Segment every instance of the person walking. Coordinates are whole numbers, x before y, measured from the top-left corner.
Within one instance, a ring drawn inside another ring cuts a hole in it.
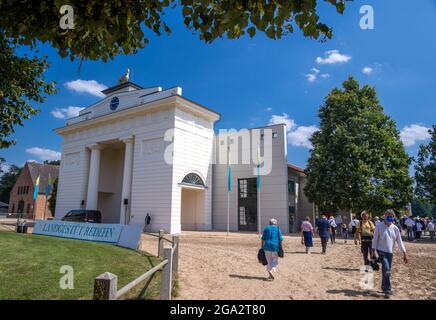
[[[361,214],[362,221],[357,225],[355,237],[355,245],[360,244],[361,246],[361,251],[363,255],[364,263],[365,265],[369,265],[371,256],[372,242],[374,234],[375,227],[373,223],[369,219],[369,214],[364,210]]]
[[[344,239],[344,243],[347,243],[348,237],[348,233],[349,231],[346,224],[344,222],[341,226],[342,238]]]
[[[310,222],[310,218],[306,217],[305,221],[302,223],[301,228],[301,243],[305,245],[306,249],[306,254],[310,254],[310,248],[313,247],[313,227],[311,223]]]
[[[357,225],[359,222],[360,221],[356,218],[357,217],[353,215],[350,224],[352,230],[351,231],[352,235],[354,236],[356,231]]]
[[[321,240],[322,250],[322,254],[326,254],[328,239],[329,241],[330,231],[330,225],[325,215],[322,215],[321,219],[318,220],[317,225],[317,229]]]
[[[336,235],[336,231],[337,225],[335,221],[334,216],[330,216],[329,218],[330,232],[330,236],[331,244],[333,245],[335,243]]]
[[[415,223],[412,218],[411,215],[409,218],[408,216],[404,223],[407,229],[407,236],[409,241],[411,241],[415,238],[414,229]]]
[[[278,227],[276,219],[272,218],[269,222],[270,225],[264,228],[261,240],[261,246],[265,253],[266,258],[268,263],[266,267],[269,275],[269,280],[274,280],[274,273],[277,272],[278,264],[278,257],[279,249],[281,248],[281,244],[283,240],[282,230]]]
[[[433,241],[435,234],[435,227],[434,223],[432,219],[431,218],[428,222],[427,227],[429,232],[430,240]]]
[[[384,222],[379,224],[375,227],[373,240],[372,243],[372,255],[374,258],[376,251],[382,266],[382,280],[381,287],[384,294],[388,297],[393,294],[391,286],[392,264],[393,254],[393,250],[396,242],[403,255],[404,263],[408,264],[408,258],[404,244],[402,240],[400,231],[392,222],[394,221],[395,215],[393,210],[390,209],[385,212],[385,217]]]
[[[421,222],[422,221],[417,219],[415,222],[416,224],[415,238],[418,240],[421,239],[422,229],[423,231],[423,226]]]
[[[339,237],[341,234],[341,226],[343,222],[342,217],[341,215],[337,215],[335,218],[335,222],[337,226],[337,233]]]

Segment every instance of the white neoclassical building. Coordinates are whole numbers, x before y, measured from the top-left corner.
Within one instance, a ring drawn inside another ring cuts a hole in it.
[[[76,209],[100,210],[103,223],[142,224],[148,212],[151,217],[151,230],[163,229],[171,233],[178,233],[182,230],[225,230],[227,226],[228,206],[230,231],[256,231],[258,226],[256,180],[252,164],[233,164],[233,186],[227,202],[227,164],[212,164],[219,146],[220,136],[214,134],[214,125],[220,118],[220,114],[182,96],[182,89],[177,87],[164,90],[160,87],[144,88],[125,79],[118,84],[103,91],[106,97],[81,111],[78,117],[68,119],[63,127],[55,130],[63,137],[61,162],[55,218],[60,220],[69,210]],[[287,163],[286,132],[284,124],[267,127],[273,131],[272,162],[272,171],[261,179],[262,185],[260,194],[261,226],[266,225],[271,217],[277,218],[284,231],[296,231],[303,216],[314,216],[313,207],[304,196],[302,190],[305,178],[303,170]]]

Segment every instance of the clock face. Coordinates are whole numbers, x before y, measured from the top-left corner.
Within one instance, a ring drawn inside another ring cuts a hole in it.
[[[119,104],[119,98],[117,97],[113,97],[111,100],[110,105],[110,109],[114,111],[116,110]]]

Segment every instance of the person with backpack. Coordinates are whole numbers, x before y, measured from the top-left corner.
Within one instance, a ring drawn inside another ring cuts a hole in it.
[[[329,220],[330,228],[330,236],[331,244],[333,245],[335,243],[336,237],[336,231],[337,225],[335,221],[334,216],[330,216]]]
[[[361,215],[362,220],[358,224],[356,228],[355,239],[355,245],[360,243],[365,265],[370,265],[372,242],[374,234],[375,227],[373,223],[369,220],[369,216],[367,212],[363,211]]]
[[[265,253],[265,256],[268,263],[266,267],[268,272],[269,276],[268,280],[274,280],[274,274],[277,270],[278,264],[278,260],[279,256],[283,258],[283,251],[282,246],[283,236],[281,231],[277,224],[277,220],[273,218],[269,221],[270,225],[264,228],[261,240],[261,247]]]

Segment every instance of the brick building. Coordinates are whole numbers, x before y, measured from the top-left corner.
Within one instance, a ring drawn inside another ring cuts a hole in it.
[[[9,212],[12,213],[22,214],[23,219],[46,219],[52,216],[46,200],[45,192],[46,184],[50,174],[53,182],[58,177],[59,171],[59,166],[55,165],[41,164],[34,162],[26,162],[10,194],[9,205]],[[38,176],[40,176],[40,182],[38,195],[36,201],[34,198],[34,193],[35,183]]]

